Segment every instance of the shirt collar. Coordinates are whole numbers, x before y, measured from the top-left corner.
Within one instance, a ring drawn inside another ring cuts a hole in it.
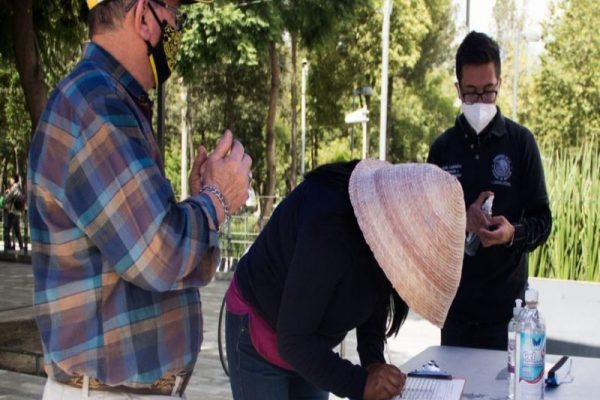
[[[99,66],[103,70],[111,74],[127,91],[136,101],[140,105],[146,107],[150,102],[148,94],[138,81],[107,51],[97,44],[93,42],[87,42],[83,52],[82,61],[90,61]]]
[[[457,117],[455,124],[455,128],[461,132],[465,132],[470,136],[480,136],[482,139],[487,137],[491,134],[495,136],[499,137],[503,136],[506,132],[506,126],[505,119],[501,112],[500,108],[497,105],[497,112],[492,121],[479,135],[476,135],[474,129],[470,126],[465,117],[462,113]]]

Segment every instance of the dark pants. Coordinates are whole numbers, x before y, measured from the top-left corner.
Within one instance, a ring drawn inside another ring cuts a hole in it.
[[[248,315],[239,316],[226,312],[226,346],[233,400],[323,400],[328,399],[329,393],[318,388],[294,372],[280,368],[268,362],[258,354],[252,345],[248,329]]]
[[[441,344],[449,346],[469,347],[476,348],[498,350],[507,350],[508,324],[509,321],[491,324],[485,324],[470,322],[464,322],[455,320],[447,319],[441,331]]]
[[[4,237],[3,235],[5,251],[6,250],[14,249],[16,244],[14,240],[11,239],[10,235],[12,230],[14,236],[13,239],[16,238],[19,244],[19,249],[22,250],[23,248],[23,243],[20,228],[20,217],[12,213],[7,213],[3,215],[6,220],[4,223]]]

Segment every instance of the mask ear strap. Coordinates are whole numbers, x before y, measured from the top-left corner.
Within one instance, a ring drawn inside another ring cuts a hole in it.
[[[153,75],[155,82],[155,88],[157,88],[159,87],[159,83],[158,74],[155,61],[154,58],[154,57],[150,52],[149,57],[149,59]]]
[[[148,6],[151,12],[161,28],[161,31],[165,29],[163,28],[169,23],[165,20],[161,21],[158,16],[153,7],[148,2]]]

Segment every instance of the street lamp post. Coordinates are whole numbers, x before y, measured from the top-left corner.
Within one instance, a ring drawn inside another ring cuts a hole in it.
[[[362,147],[361,158],[364,159],[367,157],[368,149],[368,133],[367,124],[369,120],[369,113],[367,103],[367,97],[372,95],[373,91],[370,85],[353,90],[353,97],[358,95],[360,100],[364,95],[364,105],[362,105],[362,99],[360,108],[345,115],[345,122],[349,124],[361,123],[362,127]]]
[[[387,115],[388,79],[388,65],[389,43],[390,20],[392,9],[392,0],[384,0],[383,5],[383,16],[382,39],[382,65],[381,88],[381,95],[380,126],[379,149],[379,159],[384,161],[386,157]]]
[[[303,59],[302,64],[301,89],[301,154],[301,176],[303,177],[305,173],[305,158],[306,136],[306,90],[308,74],[308,63],[307,59]]]
[[[466,0],[466,24],[467,34],[470,30],[470,0]]]

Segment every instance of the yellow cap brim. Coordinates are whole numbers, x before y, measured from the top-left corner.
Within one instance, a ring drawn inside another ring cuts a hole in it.
[[[89,10],[91,10],[96,6],[105,0],[87,0],[87,5]]]

